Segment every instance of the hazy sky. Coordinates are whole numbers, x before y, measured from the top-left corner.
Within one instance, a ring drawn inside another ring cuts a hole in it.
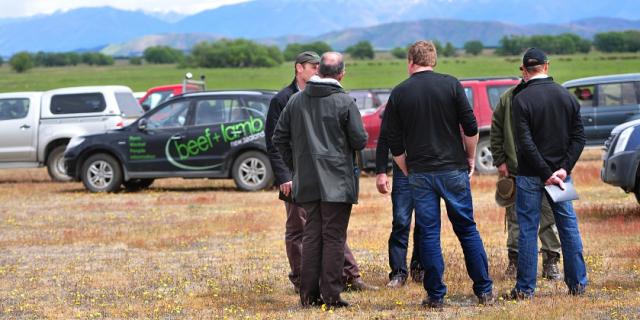
[[[248,1],[249,0],[143,0],[0,0],[0,18],[29,16],[39,14],[49,14],[59,10],[64,11],[80,7],[88,7],[109,6],[121,9],[130,10],[158,11],[162,12],[173,11],[185,14],[190,14],[224,5]]]

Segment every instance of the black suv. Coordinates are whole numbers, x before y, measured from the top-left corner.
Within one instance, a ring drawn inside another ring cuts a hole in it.
[[[157,178],[179,177],[188,178],[233,178],[238,188],[248,191],[260,190],[272,184],[273,174],[266,152],[264,128],[269,102],[275,93],[264,91],[211,91],[188,93],[174,97],[145,114],[129,126],[102,134],[90,135],[75,138],[70,141],[64,155],[68,174],[76,181],[81,181],[90,192],[111,192],[119,190],[122,184],[127,190],[134,191],[148,187]]]

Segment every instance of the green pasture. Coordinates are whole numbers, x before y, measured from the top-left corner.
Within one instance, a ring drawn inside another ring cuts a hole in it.
[[[116,65],[104,67],[82,65],[73,67],[34,68],[23,74],[14,73],[6,63],[0,67],[0,92],[36,91],[73,86],[104,85],[123,85],[131,87],[135,91],[146,91],[149,87],[180,82],[185,72],[191,72],[198,77],[202,74],[206,76],[208,89],[280,89],[291,81],[293,70],[292,62],[273,68],[209,69],[197,68],[181,69],[173,65],[130,65],[125,61],[119,61]],[[559,82],[582,77],[608,74],[640,72],[640,54],[596,54],[561,56],[551,56],[551,75]],[[393,87],[408,76],[405,60],[383,59],[368,61],[347,59],[347,75],[343,82],[346,89]],[[518,57],[479,56],[474,57],[440,58],[436,71],[451,74],[459,78],[487,76],[519,76],[518,67],[520,63]]]

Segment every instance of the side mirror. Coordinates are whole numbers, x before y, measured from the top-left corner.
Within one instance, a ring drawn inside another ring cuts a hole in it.
[[[148,111],[151,109],[149,104],[145,103],[143,104],[141,104],[141,109],[142,107],[143,111],[147,112]]]
[[[141,118],[138,122],[138,129],[141,131],[146,131],[147,129],[147,124],[148,122],[146,118]]]

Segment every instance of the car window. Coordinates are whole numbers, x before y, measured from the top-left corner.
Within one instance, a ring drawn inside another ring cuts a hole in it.
[[[357,106],[359,110],[361,110],[365,108],[365,99],[367,95],[367,93],[365,92],[350,92],[349,95],[354,98]]]
[[[243,120],[245,117],[245,113],[240,107],[239,101],[234,98],[224,98],[206,98],[198,101],[196,105],[195,114],[195,118],[194,125],[200,125],[213,124],[230,122]]]
[[[373,98],[372,100],[371,94],[367,94],[364,99],[364,104],[363,108],[365,109],[369,109],[374,107]]]
[[[26,117],[28,113],[29,109],[29,99],[23,98],[18,99],[0,99],[0,120],[6,120],[21,119]]]
[[[154,108],[160,104],[161,103],[167,100],[173,96],[173,92],[172,90],[168,90],[166,91],[162,91],[154,92],[146,97],[144,101],[140,104],[146,107],[147,105],[149,110]]]
[[[466,87],[464,88],[465,94],[466,96],[470,106],[473,108],[475,108],[474,104],[473,103],[473,93],[472,88],[468,87]]]
[[[633,82],[625,82],[627,83],[622,83],[604,84],[598,85],[598,106],[617,106],[624,105],[637,104],[638,101]]]
[[[143,114],[143,110],[136,99],[134,97],[132,93],[126,92],[116,92],[115,97],[120,110],[124,115],[126,117],[137,117]]]
[[[186,122],[189,101],[182,100],[167,104],[163,106],[159,110],[147,118],[147,128],[154,129],[175,128],[184,126]]]
[[[377,93],[377,97],[379,101],[380,105],[383,105],[387,103],[390,96],[390,92],[386,92],[384,93]]]
[[[105,99],[102,93],[83,93],[81,94],[60,94],[52,96],[50,110],[52,114],[63,114],[86,113],[92,113],[101,112],[106,109],[106,104]]]
[[[489,99],[490,105],[492,110],[496,110],[495,109],[500,100],[501,95],[512,86],[510,85],[503,85],[501,86],[488,86],[487,88],[487,92]]]
[[[595,90],[593,85],[589,86],[585,86],[571,87],[567,90],[574,95],[578,101],[581,107],[592,107],[594,104],[594,94]]]
[[[262,117],[266,117],[268,110],[270,102],[270,97],[245,97],[244,99],[245,101],[246,107],[251,113]]]

